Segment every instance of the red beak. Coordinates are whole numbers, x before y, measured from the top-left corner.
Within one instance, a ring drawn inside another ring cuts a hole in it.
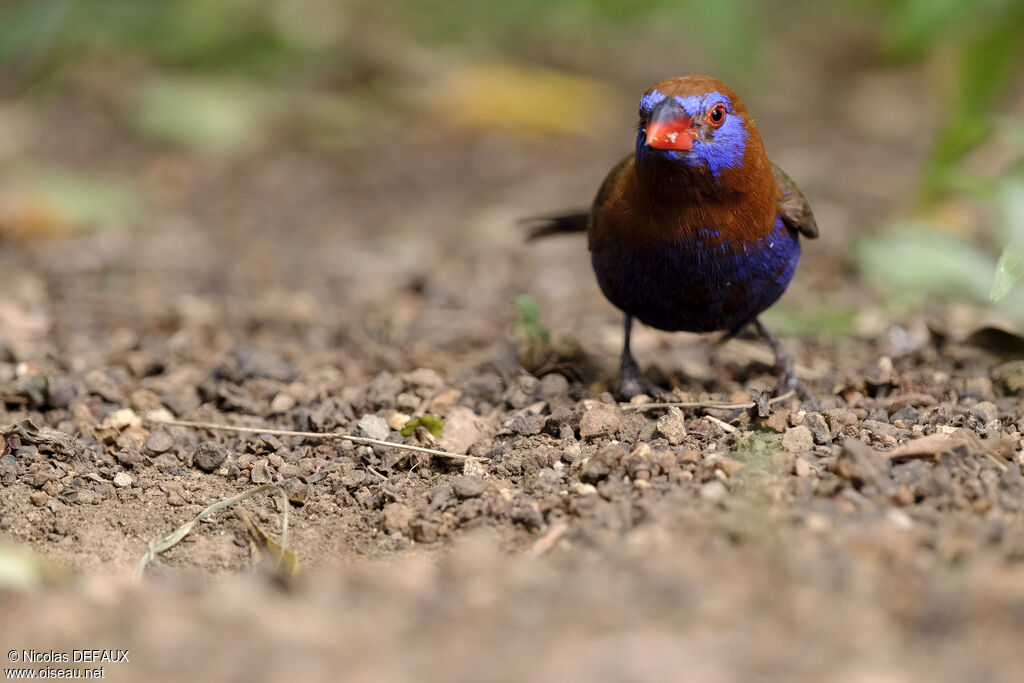
[[[678,103],[672,98],[667,98],[654,107],[651,113],[650,120],[645,130],[647,145],[654,148],[666,150],[679,150],[688,151],[692,150],[696,131],[692,126],[692,122],[690,118]]]

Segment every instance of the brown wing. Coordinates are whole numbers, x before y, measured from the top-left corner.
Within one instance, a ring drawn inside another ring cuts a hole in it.
[[[603,181],[589,212],[587,211],[538,216],[527,218],[522,221],[530,226],[526,241],[532,241],[539,238],[557,234],[581,232],[587,232],[593,219],[593,215],[598,213],[607,200],[620,177],[632,167],[634,156],[632,152],[614,166]]]
[[[610,170],[599,189],[592,206],[592,213],[597,213],[607,200],[611,194],[613,189],[624,175],[632,168],[635,158],[634,152],[627,155]]]
[[[634,170],[635,153],[630,153],[617,163],[609,172],[602,183],[592,205],[590,223],[588,227],[588,248],[592,251],[599,249],[602,242],[608,216],[607,205],[612,195],[621,195],[621,191],[615,192],[621,185],[625,176]]]
[[[815,219],[811,209],[806,199],[793,180],[781,169],[775,164],[771,163],[774,179],[779,188],[779,210],[785,224],[792,229],[798,230],[802,234],[809,238],[816,238],[819,234]]]

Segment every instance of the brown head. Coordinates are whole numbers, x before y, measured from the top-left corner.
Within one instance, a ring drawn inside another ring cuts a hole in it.
[[[770,168],[758,130],[738,95],[722,81],[706,76],[688,76],[665,79],[650,89],[641,98],[639,129],[636,144],[636,160],[638,171],[650,182],[674,183],[684,178],[685,182],[703,195],[731,191],[749,192],[759,185],[770,190],[773,182]]]
[[[722,237],[736,243],[755,240],[774,229],[778,205],[778,189],[755,122],[751,119],[738,94],[719,80],[704,76],[667,78],[647,91],[641,99],[635,158],[614,172],[598,196],[590,232],[591,249],[599,248],[606,235],[615,232],[628,233],[633,243],[670,241],[712,225]]]

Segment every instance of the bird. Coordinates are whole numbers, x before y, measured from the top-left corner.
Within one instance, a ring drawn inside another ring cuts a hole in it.
[[[698,75],[666,78],[641,95],[635,149],[612,168],[601,185],[589,211],[558,214],[535,218],[529,240],[561,233],[585,232],[597,283],[608,300],[625,314],[619,392],[626,400],[642,393],[655,396],[663,392],[642,373],[629,345],[634,320],[662,331],[724,332],[727,340],[752,325],[774,353],[780,393],[794,391],[808,409],[818,409],[814,396],[795,371],[794,360],[758,317],[786,291],[801,257],[800,237],[816,238],[819,232],[812,210],[796,183],[767,157],[757,125],[734,90],[716,78]]]

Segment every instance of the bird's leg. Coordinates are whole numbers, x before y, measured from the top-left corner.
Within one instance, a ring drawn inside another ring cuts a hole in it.
[[[662,393],[661,389],[642,373],[636,360],[630,351],[630,341],[633,316],[626,314],[624,322],[624,340],[620,368],[620,395],[627,400],[631,399],[640,394],[645,394],[656,397]]]
[[[803,402],[806,409],[815,412],[820,412],[820,407],[814,396],[803,381],[796,374],[794,361],[777,338],[763,325],[760,320],[755,318],[754,323],[759,334],[770,347],[775,355],[775,363],[779,381],[779,394],[793,390]]]

